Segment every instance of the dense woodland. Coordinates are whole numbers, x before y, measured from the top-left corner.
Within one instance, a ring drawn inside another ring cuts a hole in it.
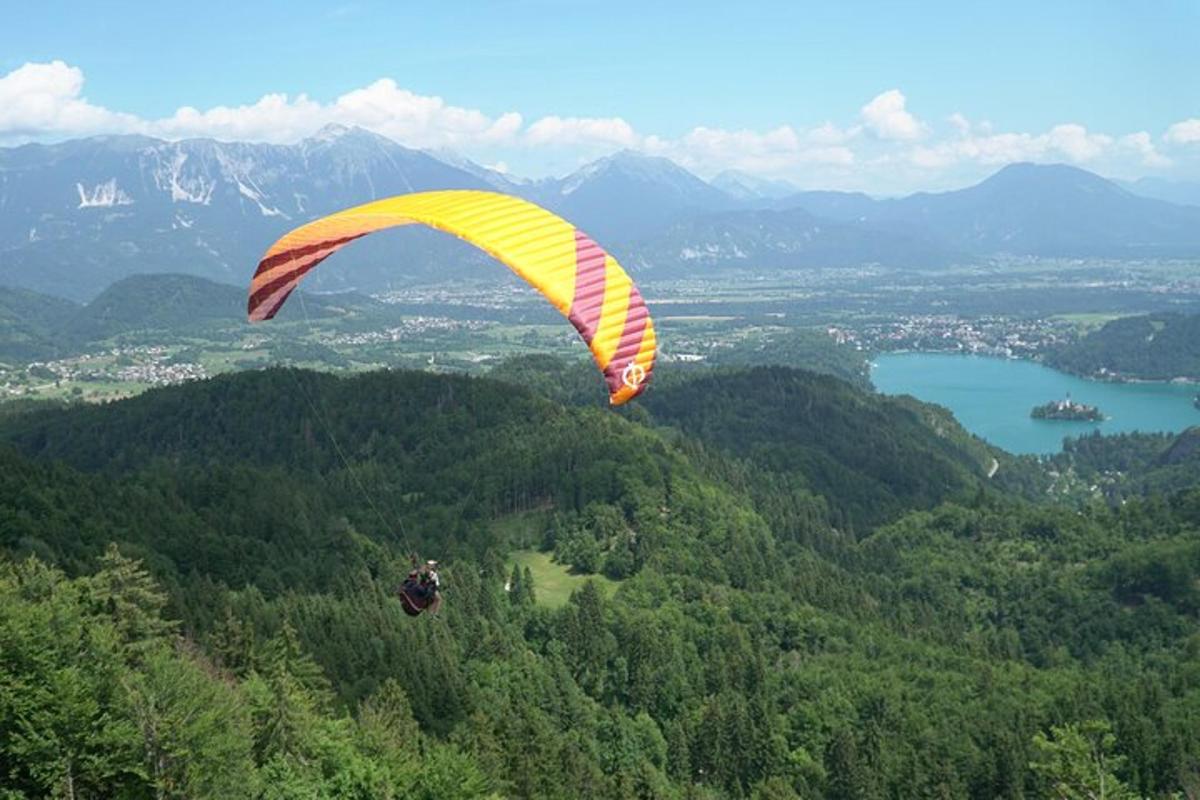
[[[720,366],[765,366],[802,364],[806,370],[835,376],[861,389],[873,389],[870,379],[869,353],[850,346],[837,344],[824,328],[793,328],[783,332],[777,332],[762,339],[754,338],[739,342],[728,348],[714,350],[708,357],[708,362]]]
[[[23,409],[0,420],[0,797],[336,797],[955,798],[1200,797],[1200,482],[1173,475],[1169,487],[1127,485],[1118,502],[1046,502],[1047,463],[1004,458],[1009,484],[986,479],[991,453],[935,408],[869,394],[828,376],[770,367],[668,374],[641,402],[615,413],[570,390],[541,394],[573,368],[525,361],[520,384],[397,371],[345,377],[282,369],[217,377],[102,406]],[[560,609],[539,604],[534,576],[508,566],[509,551],[531,545],[554,551],[562,562],[620,581],[610,597],[588,582]],[[442,560],[447,599],[441,617],[405,617],[394,595],[413,551]],[[1078,468],[1108,469],[1126,449],[1131,473],[1159,463],[1172,442],[1079,443]],[[1194,476],[1186,456],[1168,466]]]
[[[998,460],[1001,465],[992,484],[999,489],[1035,502],[1083,508],[1099,500],[1114,504],[1154,495],[1168,496],[1196,487],[1200,468],[1200,427],[1192,427],[1178,434],[1154,433],[1129,433],[1103,435],[1098,431],[1074,438],[1064,438],[1062,452],[1047,456],[1014,456],[1001,454]]]
[[[1062,349],[1048,354],[1047,363],[1057,368],[1083,375],[1113,375],[1125,378],[1148,380],[1171,380],[1177,378],[1200,379],[1200,315],[1161,313],[1116,319]]]

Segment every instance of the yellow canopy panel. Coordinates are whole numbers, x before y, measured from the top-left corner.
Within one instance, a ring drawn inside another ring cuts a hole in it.
[[[248,315],[251,323],[273,318],[305,274],[339,249],[358,238],[382,229],[407,224],[421,224],[450,233],[488,252],[537,289],[572,323],[590,349],[609,386],[610,402],[617,406],[640,394],[648,384],[655,363],[656,343],[654,328],[641,294],[621,266],[586,234],[558,216],[526,200],[498,193],[469,190],[450,190],[399,195],[341,211],[291,230],[270,247],[259,264],[249,290]]]

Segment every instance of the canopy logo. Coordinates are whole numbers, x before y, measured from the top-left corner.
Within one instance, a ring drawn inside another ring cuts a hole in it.
[[[631,389],[636,389],[642,384],[646,377],[646,369],[635,362],[630,362],[624,369],[622,373],[622,380],[625,385]]]

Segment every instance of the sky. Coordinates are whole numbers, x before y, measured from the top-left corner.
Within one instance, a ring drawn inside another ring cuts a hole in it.
[[[706,178],[726,169],[790,181],[802,188],[856,189],[881,194],[953,188],[973,182],[1013,161],[1065,162],[1118,178],[1200,179],[1200,2],[1024,2],[661,2],[510,0],[495,2],[211,2],[203,6],[173,2],[0,2],[0,18],[20,21],[0,27],[0,145],[116,133],[293,143],[332,123],[360,125],[415,148],[450,150],[493,168],[531,177],[566,174],[592,159],[626,148],[668,157]]]

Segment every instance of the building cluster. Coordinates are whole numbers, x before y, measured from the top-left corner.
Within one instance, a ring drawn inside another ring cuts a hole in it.
[[[837,325],[828,327],[828,334],[840,344],[846,344],[878,352],[912,350],[957,352],[1013,358],[1035,357],[1049,349],[1063,344],[1071,340],[1072,326],[1065,321],[1042,319],[1018,319],[997,316],[966,319],[951,315],[916,315],[880,323],[866,323],[857,326]]]
[[[161,346],[136,346],[116,348],[96,353],[86,353],[62,359],[32,362],[20,369],[0,372],[0,395],[15,397],[38,394],[44,389],[71,382],[88,382],[133,383],[155,386],[161,386],[207,377],[208,373],[202,365],[192,362],[173,360],[168,348]]]
[[[481,330],[492,326],[496,323],[479,320],[456,320],[445,317],[434,317],[418,316],[403,320],[399,325],[376,331],[322,334],[319,338],[320,343],[328,345],[363,345],[396,342],[409,338],[435,332],[469,332]]]
[[[373,300],[390,305],[404,305],[427,306],[436,304],[502,310],[511,309],[537,300],[537,292],[527,286],[519,284],[485,284],[463,283],[462,285],[417,287],[388,291],[372,295]]]
[[[191,380],[203,379],[209,376],[203,365],[192,362],[171,363],[152,362],[123,367],[115,372],[115,381],[147,384],[153,386],[163,386]]]

